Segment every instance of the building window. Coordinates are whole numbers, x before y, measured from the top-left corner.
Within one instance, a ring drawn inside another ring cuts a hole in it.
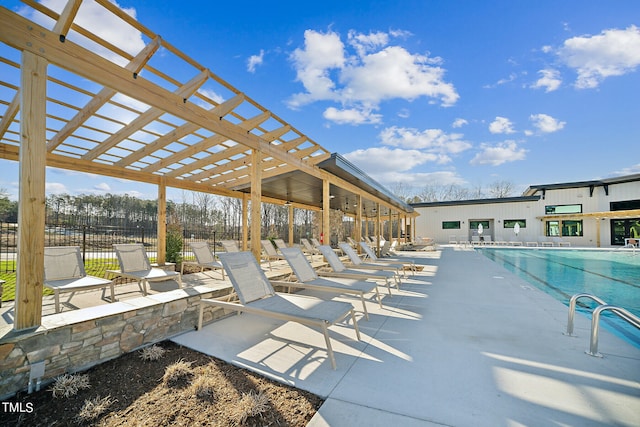
[[[460,221],[443,221],[442,224],[442,229],[460,229]]]
[[[563,220],[562,223],[562,236],[583,236],[582,220]]]
[[[516,224],[519,224],[520,228],[526,228],[526,220],[524,219],[518,219],[516,220],[510,219],[506,220],[505,219],[503,224],[504,228],[514,228]]]
[[[560,214],[569,214],[582,213],[582,204],[577,204],[575,205],[549,205],[545,206],[545,215]]]
[[[490,227],[490,221],[469,221],[469,228],[472,230],[478,229],[478,225],[479,227],[480,223],[483,227],[483,229],[489,229]]]
[[[565,220],[563,221],[546,221],[546,236],[557,236],[570,237],[583,236],[583,220]]]

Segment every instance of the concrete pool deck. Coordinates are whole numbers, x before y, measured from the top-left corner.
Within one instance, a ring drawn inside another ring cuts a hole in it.
[[[302,326],[249,315],[231,316],[207,325],[202,331],[186,333],[175,338],[176,342],[327,398],[309,426],[548,426],[640,426],[640,350],[601,329],[599,348],[604,358],[590,357],[583,352],[589,347],[590,319],[576,315],[575,337],[563,336],[567,319],[567,307],[471,249],[446,246],[435,252],[402,252],[425,269],[407,278],[390,299],[385,290],[382,310],[372,301],[367,304],[371,320],[358,319],[363,341],[355,341],[353,327],[337,326],[330,329],[338,367],[331,370],[321,333]]]

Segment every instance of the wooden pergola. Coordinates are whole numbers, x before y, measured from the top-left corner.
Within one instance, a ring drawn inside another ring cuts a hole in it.
[[[333,155],[317,143],[189,57],[107,0],[93,0],[109,18],[138,33],[145,47],[134,53],[76,23],[79,10],[85,6],[81,0],[69,0],[62,11],[54,11],[34,1],[25,0],[24,16],[0,7],[0,53],[0,158],[20,161],[20,174],[16,299],[14,328],[18,330],[40,326],[42,314],[43,260],[45,209],[45,171],[47,166],[120,178],[158,185],[158,263],[165,262],[166,208],[166,188],[170,187],[239,198],[243,201],[244,247],[250,236],[260,236],[260,221],[248,221],[249,217],[260,218],[260,202],[288,204],[291,228],[294,207],[322,211],[322,230],[329,236],[329,210],[336,209],[354,217],[359,225],[366,218],[373,218],[378,225],[384,219],[398,218],[398,236],[401,222],[408,226],[418,213],[337,155]],[[252,237],[250,250],[259,258],[260,240]],[[359,226],[355,238],[359,239]]]

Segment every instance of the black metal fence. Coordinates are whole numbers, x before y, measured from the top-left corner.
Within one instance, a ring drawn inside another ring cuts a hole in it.
[[[143,243],[153,262],[157,251],[157,230],[148,230],[142,227],[86,226],[79,226],[57,225],[50,224],[45,227],[45,246],[80,246],[85,261],[88,257],[96,261],[102,258],[111,260],[115,257],[113,251],[113,244],[128,243]],[[0,273],[15,273],[18,241],[17,224],[13,223],[0,223]],[[207,241],[215,247],[222,239],[240,240],[240,232],[220,234],[211,228],[204,227],[199,229],[183,230],[183,257],[189,255],[189,243],[196,241]]]

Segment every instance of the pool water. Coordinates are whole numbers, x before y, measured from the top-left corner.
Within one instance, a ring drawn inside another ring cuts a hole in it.
[[[570,298],[576,293],[587,293],[598,297],[608,304],[621,307],[640,317],[640,253],[616,250],[606,251],[594,250],[506,249],[482,248],[478,250],[487,257],[568,306]],[[606,311],[601,318],[601,326],[640,348],[640,330]],[[580,299],[576,310],[590,317],[590,313],[598,304],[587,299]]]

